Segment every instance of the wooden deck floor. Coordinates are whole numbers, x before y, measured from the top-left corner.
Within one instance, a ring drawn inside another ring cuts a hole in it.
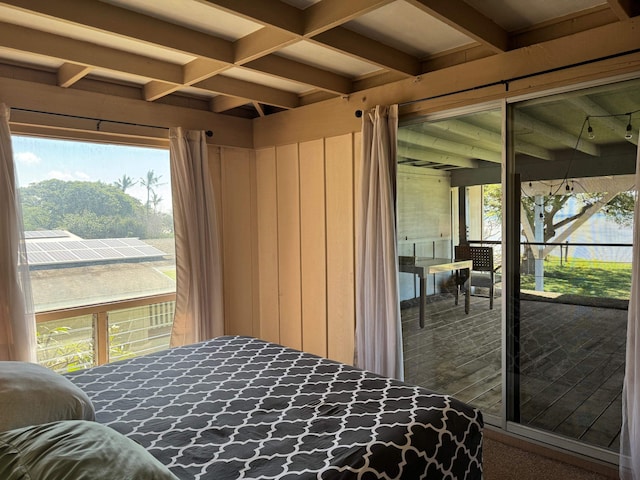
[[[521,301],[521,423],[613,450],[618,450],[621,419],[621,395],[624,372],[627,310],[537,301]],[[496,308],[489,310],[487,298],[473,297],[470,315],[465,315],[463,305],[455,306],[451,296],[427,303],[427,316],[424,330],[418,327],[418,306],[402,309],[406,381],[440,392],[450,394],[481,409],[485,413],[500,415],[502,404],[500,303],[496,301]]]

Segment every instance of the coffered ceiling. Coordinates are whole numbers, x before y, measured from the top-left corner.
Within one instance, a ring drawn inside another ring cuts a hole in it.
[[[110,92],[153,102],[182,104],[223,114],[253,118],[335,97],[348,96],[367,88],[419,75],[460,62],[462,58],[480,58],[595,27],[626,20],[638,13],[636,0],[560,0],[556,1],[504,0],[57,0],[8,0],[0,3],[0,75],[19,78],[31,69],[42,73],[41,82],[54,82],[62,88],[95,89],[102,83],[118,85]]]

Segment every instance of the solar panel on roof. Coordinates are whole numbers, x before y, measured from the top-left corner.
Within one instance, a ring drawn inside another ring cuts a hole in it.
[[[52,257],[47,254],[43,252],[27,252],[27,256],[29,264],[44,264],[55,263]]]
[[[149,259],[160,257],[166,254],[162,251],[147,244],[143,240],[126,238],[124,239],[101,239],[58,241],[32,239],[27,243],[28,259],[30,265],[50,265],[72,263],[97,262],[114,260]]]
[[[68,232],[62,230],[40,230],[36,231],[25,231],[24,234],[25,239],[40,238],[62,238],[71,236]]]

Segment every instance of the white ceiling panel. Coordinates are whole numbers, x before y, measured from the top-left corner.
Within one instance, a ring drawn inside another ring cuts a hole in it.
[[[474,43],[472,39],[415,7],[402,1],[397,1],[373,11],[344,25],[347,28],[421,59],[431,55],[456,48],[467,44]]]
[[[210,3],[205,1],[189,0],[100,0],[107,3],[153,17],[158,19],[222,38],[230,41],[234,41],[252,33],[262,27],[262,25],[213,7]]]
[[[562,17],[608,3],[602,0],[511,0],[507,1],[503,0],[464,0],[469,4],[506,30],[512,32],[554,19]]]

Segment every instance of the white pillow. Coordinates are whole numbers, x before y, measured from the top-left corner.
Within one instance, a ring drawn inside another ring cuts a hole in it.
[[[95,420],[95,414],[93,406],[88,396],[68,379],[42,366],[33,363],[9,361],[0,361],[0,432],[27,426],[62,420]]]

